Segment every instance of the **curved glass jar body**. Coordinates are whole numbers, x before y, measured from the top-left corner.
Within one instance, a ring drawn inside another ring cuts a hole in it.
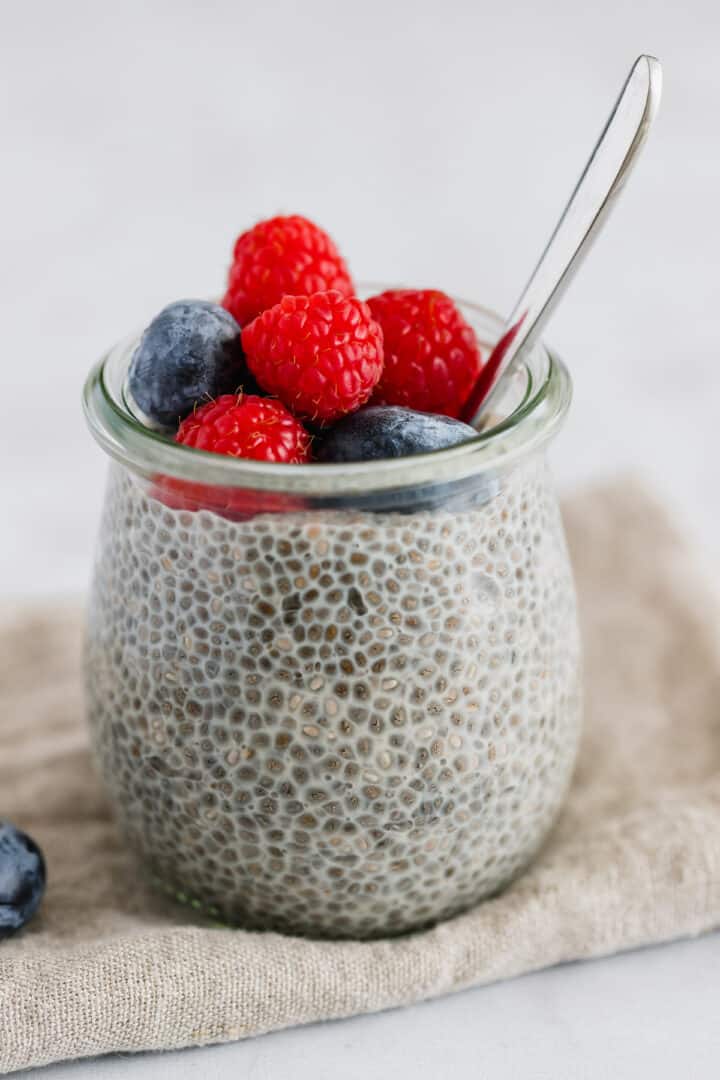
[[[121,377],[128,348],[112,353],[88,381],[85,403],[92,428],[113,457],[89,610],[86,657],[88,715],[99,762],[121,829],[163,888],[233,924],[313,935],[366,937],[407,931],[449,916],[498,891],[523,869],[538,849],[558,812],[572,771],[581,727],[580,661],[573,586],[559,511],[544,457],[544,445],[566,409],[570,391],[564,367],[538,348],[506,421],[470,445],[402,461],[346,466],[274,466],[221,459],[165,443],[138,428],[124,412]],[[491,337],[496,325],[486,313],[468,309],[482,337]]]

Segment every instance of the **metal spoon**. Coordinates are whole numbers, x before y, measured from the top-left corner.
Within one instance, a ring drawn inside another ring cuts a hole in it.
[[[537,339],[611,210],[644,144],[660,101],[662,82],[662,71],[658,59],[643,54],[634,64],[615,106],[565,209],[524,291],[505,325],[503,333],[489,356],[464,410],[464,419],[480,430],[487,417],[490,405],[498,400],[512,375],[517,371],[524,353]]]

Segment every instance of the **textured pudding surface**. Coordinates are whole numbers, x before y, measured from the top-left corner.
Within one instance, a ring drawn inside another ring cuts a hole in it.
[[[573,587],[557,503],[542,459],[508,470],[484,505],[403,513],[307,510],[230,521],[212,512],[170,509],[152,496],[148,483],[113,464],[105,508],[90,608],[86,661],[89,718],[99,761],[121,828],[167,890],[197,901],[230,923],[314,935],[367,937],[414,929],[458,912],[503,887],[530,861],[557,815],[572,770],[580,729],[580,663]]]

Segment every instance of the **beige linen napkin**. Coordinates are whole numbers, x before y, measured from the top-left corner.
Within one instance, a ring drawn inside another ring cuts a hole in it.
[[[109,1052],[169,1048],[237,1039],[296,1024],[387,1008],[554,964],[701,932],[720,925],[720,615],[706,580],[662,511],[635,486],[625,483],[570,499],[565,514],[578,585],[586,655],[587,699],[585,736],[570,798],[560,822],[536,864],[504,894],[435,929],[407,938],[371,943],[327,943],[212,928],[145,891],[116,836],[88,756],[79,682],[80,617],[77,611],[48,607],[17,611],[0,621],[0,812],[32,832],[48,855],[49,889],[40,915],[23,935],[0,944],[0,1069],[8,1071],[65,1058]]]

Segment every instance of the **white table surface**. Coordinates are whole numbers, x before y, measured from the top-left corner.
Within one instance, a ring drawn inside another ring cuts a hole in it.
[[[554,320],[550,339],[569,362],[577,382],[574,409],[552,455],[562,490],[630,468],[645,476],[711,557],[720,555],[718,419],[720,412],[720,63],[720,12],[716,0],[688,0],[682,5],[610,0],[592,6],[561,0],[544,4],[448,1],[239,3],[235,0],[97,3],[68,0],[13,4],[0,2],[0,387],[0,597],[77,593],[86,586],[105,465],[85,431],[78,404],[80,384],[91,362],[112,342],[174,298],[219,293],[233,235],[255,219],[280,211],[302,211],[328,227],[348,256],[356,278],[441,287],[507,311],[532,266],[635,54],[654,50],[665,63],[666,95],[655,133],[615,216]],[[42,1077],[360,1077],[522,1077],[717,1076],[720,938],[710,938],[556,970],[398,1012],[283,1033],[230,1047],[49,1067]]]

